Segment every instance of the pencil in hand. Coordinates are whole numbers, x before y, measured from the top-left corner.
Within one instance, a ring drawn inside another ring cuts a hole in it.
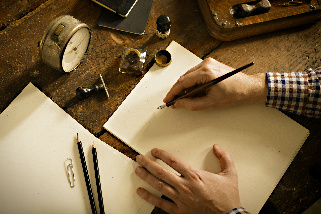
[[[255,63],[253,62],[250,63],[245,65],[241,67],[223,75],[217,78],[203,84],[198,85],[194,85],[196,86],[184,90],[171,101],[164,104],[158,107],[157,109],[162,109],[169,106],[174,105],[175,102],[180,99],[192,97],[202,92],[203,92],[210,87],[228,78],[245,69],[253,65]]]

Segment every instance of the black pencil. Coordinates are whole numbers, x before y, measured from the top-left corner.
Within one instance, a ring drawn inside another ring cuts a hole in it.
[[[98,195],[99,205],[100,210],[100,214],[104,214],[105,213],[104,208],[102,192],[100,180],[100,176],[99,172],[98,161],[97,152],[94,144],[93,142],[92,148],[93,160],[95,172],[96,183]]]
[[[78,137],[78,132],[77,135],[77,143],[80,157],[82,165],[84,175],[87,188],[87,190],[90,202],[91,208],[93,214],[97,214],[96,208],[92,191],[92,189],[88,172],[86,163],[85,156],[83,150],[82,144]]]
[[[210,87],[218,83],[235,74],[253,65],[255,63],[253,62],[250,63],[232,71],[221,76],[215,79],[203,84],[194,86],[194,87],[185,90],[174,98],[172,101],[168,102],[165,104],[158,107],[158,109],[161,109],[167,106],[168,107],[174,104],[177,100],[194,96],[199,93],[204,91]]]

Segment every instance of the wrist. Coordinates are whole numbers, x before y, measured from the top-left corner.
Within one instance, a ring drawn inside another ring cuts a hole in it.
[[[245,104],[250,104],[248,103],[255,104],[253,103],[261,104],[265,104],[266,102],[267,93],[268,89],[266,78],[266,74],[264,73],[258,73],[260,74],[251,75],[247,75],[243,78],[246,78],[245,84],[243,89],[243,93],[241,97],[243,97],[242,103]]]

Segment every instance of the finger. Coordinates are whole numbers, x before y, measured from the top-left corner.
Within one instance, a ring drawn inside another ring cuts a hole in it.
[[[204,83],[211,80],[208,75],[200,75],[198,71],[208,71],[212,69],[210,69],[214,64],[216,68],[217,67],[224,69],[228,69],[230,70],[231,68],[227,66],[223,67],[222,68],[221,63],[220,63],[212,58],[209,58],[211,57],[205,59],[200,63],[189,70],[183,75],[179,78],[177,82],[173,85],[171,89],[166,96],[163,101],[166,103],[169,102],[174,99],[174,97],[180,93],[183,89],[191,87],[195,85],[196,84]],[[182,81],[191,81],[189,82],[184,82]],[[204,74],[207,72],[203,73],[205,72],[201,73]]]
[[[176,83],[175,83],[167,94],[163,101],[166,103],[174,99],[176,95],[180,94],[184,89],[189,88],[197,84],[205,83],[213,79],[214,78],[209,71],[210,70],[207,65],[203,65],[196,70],[180,77]]]
[[[179,173],[184,177],[191,177],[193,173],[193,167],[190,165],[171,154],[165,151],[160,149],[154,148],[153,150],[152,148],[151,154],[155,157],[161,160],[167,164],[169,166],[175,170]]]
[[[206,109],[212,107],[212,105],[210,105],[211,101],[207,96],[202,96],[204,97],[189,98],[181,99],[175,102],[174,105],[175,108],[179,108],[186,109],[192,111],[198,111]]]
[[[173,86],[166,96],[163,101],[166,103],[169,102],[174,99],[174,97],[180,93],[183,89],[191,87],[195,85],[195,84],[199,84],[207,82],[213,79],[219,77],[216,75],[220,76],[233,70],[234,69],[230,67],[221,63],[210,57],[205,59],[199,64],[188,71],[178,79],[178,80]]]
[[[213,147],[213,151],[215,155],[219,160],[221,169],[221,172],[227,174],[235,175],[237,174],[233,159],[232,158],[229,153],[221,148],[217,145],[215,144]]]
[[[136,158],[137,163],[139,164],[148,170],[151,174],[170,185],[174,187],[174,188],[181,182],[181,178],[172,172],[155,162],[143,155],[138,155]]]
[[[197,80],[193,77],[195,76],[194,73],[191,73],[184,75],[179,78],[176,83],[175,83],[167,94],[163,101],[166,103],[169,102],[174,99],[176,95],[180,94],[185,88],[188,88],[193,86],[197,84],[198,83],[194,80]]]
[[[158,197],[152,194],[146,190],[142,188],[138,188],[136,192],[141,198],[155,206],[163,210],[168,213],[176,213],[177,207],[178,206],[174,203]]]
[[[205,59],[200,63],[189,70],[183,75],[185,75],[189,73],[194,72],[194,71],[199,69],[200,68],[204,65],[209,64],[214,64],[212,63],[218,64],[222,64],[220,63],[214,59],[210,57],[209,57]]]
[[[146,170],[140,166],[136,168],[135,173],[143,180],[156,189],[164,195],[173,200],[175,200],[176,196],[177,196],[177,192],[174,188],[169,185],[151,174]]]

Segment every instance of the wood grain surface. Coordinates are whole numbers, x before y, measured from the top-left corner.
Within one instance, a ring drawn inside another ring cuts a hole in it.
[[[89,0],[1,0],[0,7],[0,111],[1,113],[30,81],[94,135],[131,158],[135,159],[135,152],[103,129],[103,125],[142,78],[119,73],[118,69],[121,53],[124,47],[142,48],[147,50],[147,61],[150,62],[153,56],[158,50],[166,48],[170,42],[174,40],[201,58],[212,57],[234,68],[242,66],[246,62],[254,61],[256,65],[246,70],[248,74],[271,72],[285,72],[300,71],[321,66],[320,55],[321,22],[248,38],[227,42],[223,42],[213,39],[207,30],[196,0],[154,0],[144,35],[135,35],[97,26],[101,7]],[[310,135],[260,213],[301,213],[321,197],[321,181],[313,177],[310,171],[321,159],[321,120],[285,113],[290,117],[310,130]],[[56,17],[69,14],[90,26],[92,34],[89,48],[82,61],[76,70],[68,74],[64,74],[44,64],[41,60],[39,53],[38,43],[47,25]],[[103,76],[111,96],[107,101],[103,93],[99,93],[84,100],[77,99],[75,91],[78,86],[91,87],[99,83],[99,73]],[[172,21],[170,37],[164,40],[159,39],[155,36],[157,16],[167,14]],[[156,214],[165,213],[156,207],[152,213]]]

